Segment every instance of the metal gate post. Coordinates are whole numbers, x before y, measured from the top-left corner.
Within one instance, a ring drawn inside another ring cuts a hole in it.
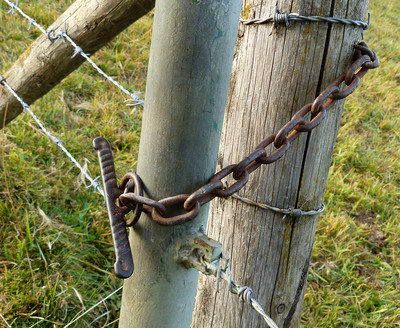
[[[203,1],[199,0],[183,1],[158,0],[156,4],[146,95],[138,164],[138,172],[152,197],[158,199],[173,195],[192,192],[205,183],[215,170],[218,149],[239,18],[241,0]],[[198,272],[193,269],[188,270],[175,262],[174,255],[179,240],[206,225],[208,206],[203,206],[199,216],[192,221],[181,226],[167,227],[159,226],[146,216],[130,232],[130,241],[135,264],[135,272],[124,284],[120,322],[120,328],[143,327],[183,328],[190,326],[198,276]]]

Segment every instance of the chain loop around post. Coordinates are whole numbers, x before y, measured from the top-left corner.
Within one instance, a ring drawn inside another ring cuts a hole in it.
[[[205,185],[191,194],[183,194],[170,197],[158,201],[144,197],[141,185],[141,180],[134,175],[130,174],[123,178],[121,182],[119,201],[125,206],[122,210],[128,208],[134,211],[134,217],[126,221],[128,225],[136,223],[138,213],[142,211],[150,213],[154,221],[160,225],[169,226],[185,223],[195,218],[198,214],[201,206],[207,203],[216,197],[227,197],[231,196],[241,189],[248,182],[249,174],[264,164],[270,164],[281,158],[289,148],[292,142],[302,133],[309,132],[321,123],[326,116],[328,111],[338,100],[343,99],[353,93],[360,83],[361,78],[370,70],[379,66],[379,59],[375,52],[370,49],[365,42],[360,42],[355,47],[354,62],[347,71],[338,77],[329,85],[321,93],[312,103],[307,104],[292,116],[291,120],[282,127],[277,134],[271,134],[259,143],[252,152],[237,164],[228,165],[213,175]],[[168,207],[181,205],[185,213],[166,218]],[[222,180],[231,175],[236,182],[224,189]],[[276,149],[268,156],[267,149],[272,143]],[[346,85],[343,90],[339,90],[342,84]],[[311,115],[309,122],[307,115]]]

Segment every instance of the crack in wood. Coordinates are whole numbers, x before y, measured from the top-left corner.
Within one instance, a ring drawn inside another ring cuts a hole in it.
[[[301,277],[296,292],[295,297],[292,304],[287,316],[284,321],[282,328],[288,328],[290,325],[300,299],[307,280],[308,269],[309,267],[312,250],[312,247],[311,249],[308,258],[307,258],[303,267]]]

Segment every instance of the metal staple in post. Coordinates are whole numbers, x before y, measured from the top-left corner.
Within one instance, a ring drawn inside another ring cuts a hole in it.
[[[25,111],[27,111],[30,115],[36,122],[40,128],[50,139],[54,143],[67,155],[74,164],[81,172],[91,184],[87,187],[93,187],[97,191],[104,197],[104,193],[96,179],[93,179],[87,172],[64,146],[60,140],[56,137],[48,130],[46,128],[43,124],[30,108],[28,104],[24,102],[22,98],[11,88],[4,77],[0,75],[0,84],[6,87],[12,94],[20,103]]]

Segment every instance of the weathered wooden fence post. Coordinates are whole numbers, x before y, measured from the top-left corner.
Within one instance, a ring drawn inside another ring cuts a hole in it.
[[[362,28],[341,24],[295,22],[288,26],[271,24],[240,26],[221,141],[219,166],[223,167],[239,161],[267,136],[278,131],[303,105],[311,102],[333,80],[348,69],[352,60],[353,44],[360,40]],[[243,203],[237,199],[215,199],[211,206],[211,214],[208,224],[208,235],[223,244],[225,253],[230,260],[235,280],[254,289],[254,295],[281,328],[299,327],[304,294],[317,220],[318,216],[281,219],[284,215]],[[274,164],[266,166],[251,175],[249,183],[239,194],[255,201],[283,208],[299,208],[309,210],[321,207],[334,145],[340,121],[344,100],[331,108],[325,121],[311,133],[301,135],[291,146],[285,156]],[[265,325],[257,314],[246,305],[240,304],[225,288],[214,298],[215,279],[201,276],[196,301],[192,327],[261,327]],[[325,1],[283,0],[278,2],[280,13],[298,13],[305,16],[328,16],[364,20],[369,0],[333,0]],[[249,19],[273,16],[276,1],[248,0],[243,5],[242,15]]]
[[[53,36],[58,32],[67,30],[69,36],[86,52],[93,54],[131,24],[150,11],[154,6],[154,0],[124,0],[118,1],[77,0],[47,29],[54,32]],[[71,57],[74,51],[70,43],[59,42],[53,43],[45,36],[41,35],[20,57],[6,73],[2,72],[8,83],[23,99],[26,103],[31,104],[55,87],[61,80],[67,76],[83,63],[84,59],[80,56]],[[22,112],[22,108],[20,104],[10,92],[4,88],[0,88],[0,121],[8,123]],[[7,118],[3,119],[7,112]]]
[[[153,198],[158,199],[182,193],[190,193],[203,185],[214,172],[227,93],[239,18],[241,0],[182,1],[158,0],[156,6],[146,92],[146,99],[138,163],[138,171]],[[204,206],[196,219],[181,226],[167,227],[159,226],[145,216],[130,232],[130,241],[136,269],[124,286],[120,319],[120,328],[143,327],[183,328],[190,326],[198,276],[198,272],[193,269],[188,270],[176,263],[174,258],[178,240],[193,233],[206,224],[208,206]]]

